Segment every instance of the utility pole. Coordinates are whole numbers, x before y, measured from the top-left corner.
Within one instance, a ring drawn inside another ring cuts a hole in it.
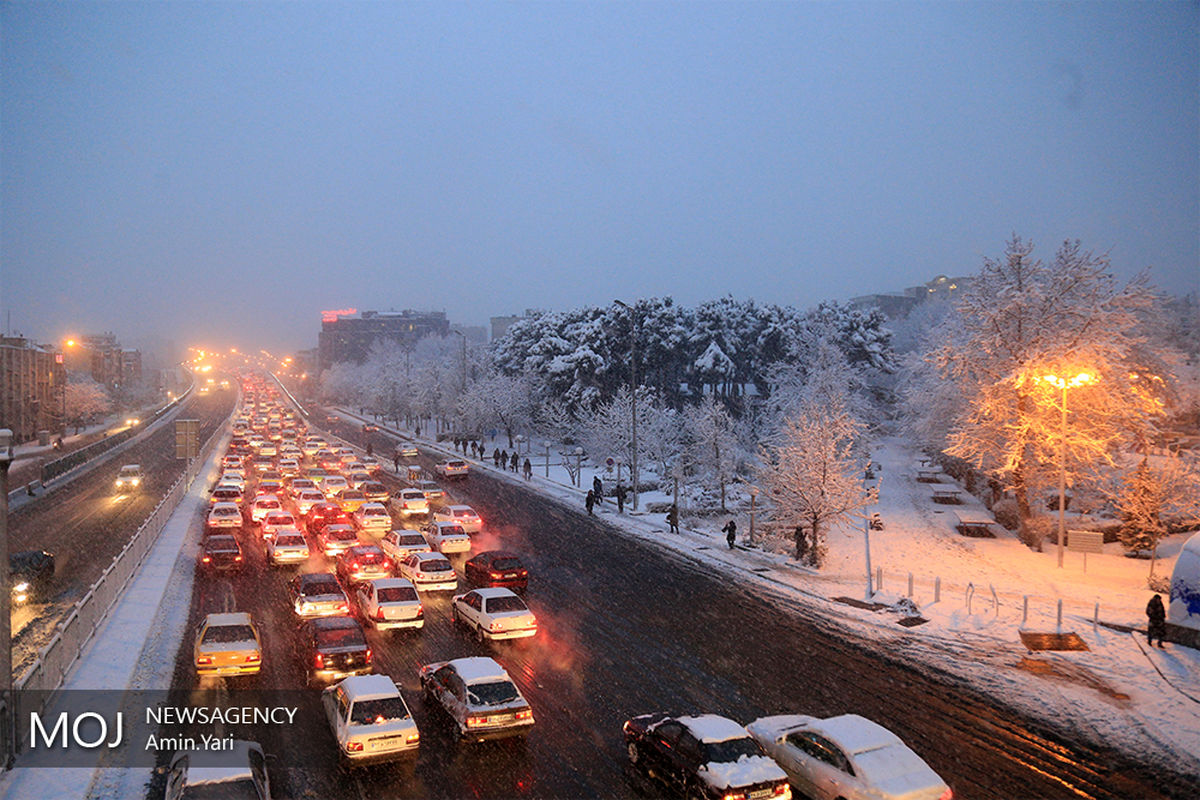
[[[638,453],[637,430],[637,391],[638,387],[636,370],[637,362],[637,334],[638,320],[635,310],[621,300],[613,301],[630,312],[632,333],[631,338],[631,426],[632,456],[630,470],[632,485],[632,510],[638,510]]]

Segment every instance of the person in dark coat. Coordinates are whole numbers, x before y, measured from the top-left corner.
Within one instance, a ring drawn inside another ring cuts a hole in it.
[[[523,468],[524,476],[526,480],[530,480],[532,473],[532,465],[530,459],[526,458],[523,464]]]
[[[366,456],[373,456],[373,448],[372,443],[368,442],[366,446]]]
[[[511,469],[515,474],[518,470],[520,464],[518,452],[512,453],[510,464],[511,464]]]
[[[722,528],[722,532],[726,533],[726,539],[730,550],[735,548],[737,526],[735,521],[732,519]]]
[[[619,482],[614,491],[618,507],[618,512],[623,513],[626,494],[626,489]]]
[[[593,490],[597,503],[602,503],[603,493],[602,482],[598,475],[593,477]]]
[[[679,533],[678,517],[678,510],[677,506],[673,504],[670,508],[667,514],[667,521],[671,532],[677,534]]]
[[[393,453],[393,461],[395,472],[399,475],[400,458],[400,454],[398,450]]]
[[[500,453],[499,448],[494,448],[492,461],[493,459],[494,466],[499,467],[500,457]]]
[[[1164,638],[1166,631],[1165,619],[1166,615],[1164,604],[1160,595],[1155,593],[1148,603],[1146,609],[1148,620],[1148,628],[1147,633],[1149,646],[1153,646],[1154,640],[1158,638],[1158,648],[1164,648]]]
[[[593,510],[595,503],[595,496],[593,490],[588,490],[585,500],[585,504],[588,515],[593,515]]]

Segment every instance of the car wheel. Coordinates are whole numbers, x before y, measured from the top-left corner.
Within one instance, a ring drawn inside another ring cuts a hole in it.
[[[479,643],[484,643],[486,638],[481,622],[476,628],[476,638]]]
[[[636,743],[630,741],[627,745],[627,750],[629,762],[635,765],[639,764],[640,758],[640,751]]]

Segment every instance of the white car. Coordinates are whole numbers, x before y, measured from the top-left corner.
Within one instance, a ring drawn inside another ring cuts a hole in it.
[[[469,473],[469,466],[467,462],[461,459],[451,459],[435,465],[435,471],[441,476],[446,479],[457,478],[457,479],[466,478]]]
[[[128,491],[136,489],[140,487],[144,481],[144,475],[140,465],[134,464],[122,466],[115,481],[115,487],[117,491]]]
[[[453,553],[469,552],[471,548],[471,539],[457,523],[433,521],[425,528],[425,536],[432,549],[444,554]]]
[[[352,489],[361,490],[363,484],[370,482],[372,479],[371,475],[364,469],[348,469],[346,477]]]
[[[414,458],[419,456],[419,451],[415,444],[408,443],[402,445],[397,448],[397,451],[402,458]]]
[[[297,529],[289,528],[276,531],[274,535],[266,541],[266,550],[268,561],[272,564],[277,566],[287,564],[303,563],[311,556],[305,536]]]
[[[481,518],[470,506],[462,505],[452,505],[436,509],[433,514],[434,521],[458,524],[467,534],[479,533],[482,529],[483,524]]]
[[[244,475],[239,471],[225,470],[218,479],[217,483],[223,485],[230,485],[235,486],[245,492],[246,481]]]
[[[534,636],[537,632],[537,620],[522,599],[507,588],[481,588],[453,597],[451,606],[453,622],[474,630],[478,641],[524,638]]]
[[[354,512],[352,516],[357,527],[361,530],[379,533],[391,530],[392,518],[387,509],[381,503],[364,503]]]
[[[207,518],[207,527],[211,529],[228,528],[241,528],[243,524],[243,516],[238,503],[221,501],[212,505]]]
[[[316,537],[318,544],[322,551],[327,557],[336,558],[350,548],[360,543],[354,529],[351,525],[342,523],[332,523],[325,526]]]
[[[285,477],[291,477],[299,474],[300,470],[300,465],[297,459],[291,458],[281,458],[278,465],[279,472]]]
[[[410,554],[420,552],[433,552],[431,548],[421,532],[407,529],[391,530],[379,541],[379,545],[394,562],[398,563]]]
[[[324,690],[322,696],[322,705],[338,746],[340,759],[343,763],[354,765],[388,761],[409,756],[414,757],[418,751],[420,738],[418,729],[397,685],[386,675],[360,675],[348,677]]]
[[[876,723],[859,715],[847,714],[825,719],[801,715],[780,715],[760,718],[746,726],[749,733],[783,769],[798,792],[817,800],[953,800],[953,791],[924,761],[894,734]]]
[[[354,583],[352,592],[358,612],[367,622],[379,630],[387,630],[399,628],[422,628],[424,624],[424,610],[415,586],[409,580],[397,578],[374,578]]]
[[[533,713],[527,701],[501,665],[489,657],[470,657],[428,664],[420,668],[420,680],[430,707],[434,702],[439,703],[457,726],[460,738],[478,741],[525,734],[534,723]]]
[[[328,499],[333,500],[339,492],[350,489],[349,483],[345,477],[340,475],[327,475],[320,479],[320,487],[322,491]]]
[[[279,531],[287,529],[297,529],[297,523],[293,514],[287,511],[280,510],[269,512],[263,519],[261,525],[261,533],[263,538],[268,540],[276,535]]]
[[[426,515],[429,511],[429,504],[422,490],[412,488],[401,490],[392,500],[394,508],[403,516]]]
[[[253,523],[261,523],[269,513],[282,510],[282,504],[278,497],[272,494],[268,494],[260,496],[254,500],[250,507],[249,515]]]
[[[310,509],[315,505],[327,502],[323,493],[316,489],[306,489],[299,492],[294,501],[297,512],[302,516],[308,515]]]
[[[401,576],[411,581],[421,591],[455,590],[457,586],[457,574],[448,560],[440,553],[412,553],[399,562],[398,568]]]

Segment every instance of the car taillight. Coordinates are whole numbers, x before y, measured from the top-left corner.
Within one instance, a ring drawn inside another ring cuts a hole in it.
[[[375,613],[375,619],[381,621],[385,619],[385,615],[383,607],[378,607]]]
[[[210,557],[206,555],[202,559],[202,563],[207,563],[211,562],[211,557]]]
[[[247,656],[245,660],[248,663],[255,663],[261,661],[261,654],[257,653],[252,653]]]
[[[212,656],[198,656],[195,662],[199,665],[205,665],[213,663],[214,659]]]
[[[423,617],[423,606],[418,606],[416,617]]]
[[[320,669],[324,667],[324,659],[322,654],[318,653],[314,656],[314,664],[315,668]]]
[[[722,800],[746,800],[746,794],[743,792],[728,792],[722,796]]]
[[[954,795],[951,788],[947,788],[939,797],[939,800],[953,800]]]
[[[488,724],[488,718],[485,716],[478,716],[472,717],[468,716],[466,721],[467,727],[481,726]]]
[[[363,743],[355,741],[348,743],[347,748],[348,752],[359,752],[363,751],[364,747]]]
[[[351,569],[357,571],[359,568],[359,562],[355,561],[351,563]]]
[[[790,788],[789,784],[785,782],[775,787],[773,794],[773,796],[778,797],[786,795],[790,795]]]
[[[516,712],[515,717],[518,720],[533,719],[532,711],[527,709],[528,710],[524,710]]]
[[[503,626],[502,622],[498,621],[494,621],[490,623],[489,628],[492,631],[498,631],[502,630]]]
[[[389,560],[385,558],[381,563],[381,567],[386,570],[392,570],[392,564]]]
[[[236,555],[238,556],[235,556],[234,560],[238,562],[242,561],[242,556],[240,555]]]
[[[419,741],[420,736],[418,732],[418,734],[412,734],[406,737],[406,742],[411,743]]]
[[[348,611],[348,606],[346,602],[342,602],[337,605],[338,610],[344,611]]]
[[[372,659],[372,652],[370,649],[366,649],[365,658],[366,663],[370,663]]]
[[[490,575],[491,579],[498,580],[502,578],[503,574],[499,572],[491,572]]]

